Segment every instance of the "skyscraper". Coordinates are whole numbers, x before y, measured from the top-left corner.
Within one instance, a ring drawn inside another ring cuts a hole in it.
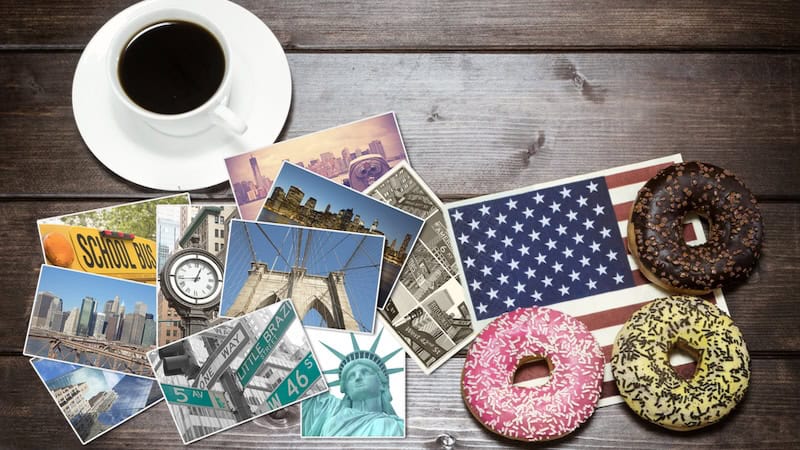
[[[386,154],[385,156],[385,151],[381,141],[379,140],[373,140],[373,141],[369,143],[369,150],[371,154],[374,154],[382,156],[385,160]]]
[[[147,310],[147,306],[145,303],[141,302],[136,302],[134,308],[134,313],[138,315],[144,316],[146,314]]]
[[[107,323],[105,333],[105,337],[107,341],[116,341],[118,337],[118,333],[119,317],[118,315],[110,312],[106,319]]]
[[[48,328],[47,317],[52,303],[54,299],[58,298],[55,294],[46,291],[39,293],[35,302],[32,314],[32,326],[39,328]]]
[[[109,300],[105,303],[103,312],[107,317],[110,313],[117,314],[119,311],[120,303],[119,296],[115,296],[114,300]]]
[[[48,328],[53,331],[59,332],[63,331],[64,322],[69,313],[69,312],[60,311],[56,311],[53,315],[51,322]]]
[[[94,330],[93,330],[95,315],[95,310],[96,302],[94,298],[86,296],[82,301],[78,318],[76,335],[81,336],[91,336]]]
[[[113,416],[118,412],[126,415],[143,408],[156,399],[151,399],[150,394],[151,389],[158,385],[153,381],[148,379],[129,376],[125,376],[113,387],[113,391],[117,394],[117,400],[113,405],[109,411]]]
[[[175,245],[179,238],[179,222],[172,218],[159,215],[158,222],[158,265],[159,271],[165,264],[167,259],[175,247]],[[178,208],[178,205],[171,205],[167,208]]]
[[[79,314],[80,309],[78,307],[74,307],[69,313],[64,323],[62,332],[68,335],[76,335],[77,331]]]
[[[54,330],[60,327],[61,323],[60,323],[62,315],[62,299],[55,297],[51,303],[43,328],[47,328],[51,330]]]
[[[93,331],[91,335],[95,337],[95,338],[99,338],[103,339],[105,337],[104,334],[106,323],[106,314],[97,312],[96,316],[95,323]]]
[[[263,182],[263,178],[258,165],[257,159],[253,155],[249,160],[252,169],[253,175],[257,188],[262,188]]]
[[[156,324],[153,318],[153,314],[146,314],[145,318],[144,327],[141,345],[145,347],[150,347],[155,345],[156,337]]]
[[[123,321],[121,330],[119,338],[119,341],[126,343],[131,343],[131,338],[133,334],[133,327],[135,314],[130,313],[123,316]]]

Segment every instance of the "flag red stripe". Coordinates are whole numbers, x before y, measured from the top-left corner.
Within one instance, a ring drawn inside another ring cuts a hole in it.
[[[610,364],[611,360],[613,351],[613,345],[607,345],[609,346],[605,346],[601,347],[601,350],[604,356],[605,362]]]
[[[600,397],[600,399],[619,395],[619,392],[615,380],[609,380],[611,381],[606,381],[602,383],[602,387]]]
[[[640,286],[651,283],[650,282],[643,274],[642,274],[640,270],[633,270],[632,273],[631,272],[635,287],[636,286]]]
[[[694,227],[689,224],[685,224],[683,232],[684,240],[688,242],[697,239],[697,236],[694,230]]]
[[[628,202],[620,203],[614,205],[614,210],[617,221],[627,221],[629,218],[630,211],[634,202],[633,200]]]
[[[591,330],[596,330],[623,323],[638,309],[648,302],[644,302],[625,306],[591,314],[577,317],[580,320]]]
[[[658,171],[673,164],[670,162],[660,164],[610,175],[605,178],[608,189],[611,189],[622,186],[637,183],[644,182],[656,175]]]
[[[634,312],[652,300],[597,312],[581,316],[575,317],[584,323],[590,331],[592,331],[608,327],[622,324],[627,321]],[[700,297],[716,305],[716,299],[712,293]]]

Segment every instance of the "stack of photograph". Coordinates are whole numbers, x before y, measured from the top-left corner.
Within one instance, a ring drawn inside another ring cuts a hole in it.
[[[460,283],[440,201],[411,168],[394,113],[390,112],[255,150],[225,160],[236,203],[196,204],[183,194],[38,220],[43,259],[24,352],[81,442],[86,444],[164,399],[184,445],[284,408],[300,425],[301,437],[405,437],[405,353],[409,354],[429,374],[472,339],[476,331],[474,315]]]

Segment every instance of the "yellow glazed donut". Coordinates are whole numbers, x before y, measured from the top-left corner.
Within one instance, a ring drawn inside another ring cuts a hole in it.
[[[619,332],[613,346],[612,369],[620,394],[628,405],[642,418],[668,429],[686,431],[700,428],[713,424],[728,414],[743,397],[748,387],[750,375],[750,358],[741,334],[731,319],[712,303],[691,296],[674,296],[655,300],[636,311]],[[697,358],[697,367],[693,376],[688,379],[680,378],[669,363],[669,352],[675,348],[681,348]]]

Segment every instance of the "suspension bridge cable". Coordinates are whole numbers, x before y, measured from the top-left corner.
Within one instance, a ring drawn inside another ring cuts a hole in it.
[[[272,246],[275,249],[279,256],[290,269],[292,266],[283,256],[278,248],[263,229],[261,228],[260,224],[255,223],[256,227]]]
[[[251,261],[255,262],[257,259],[255,251],[253,245],[252,239],[250,235],[245,222],[238,222],[236,223],[240,223],[243,227],[247,236],[250,251],[251,255]]]
[[[342,271],[346,271],[348,266],[349,266],[352,261],[365,241],[367,237],[366,235],[363,235],[361,239],[353,252],[345,264],[345,266],[340,270]]]

